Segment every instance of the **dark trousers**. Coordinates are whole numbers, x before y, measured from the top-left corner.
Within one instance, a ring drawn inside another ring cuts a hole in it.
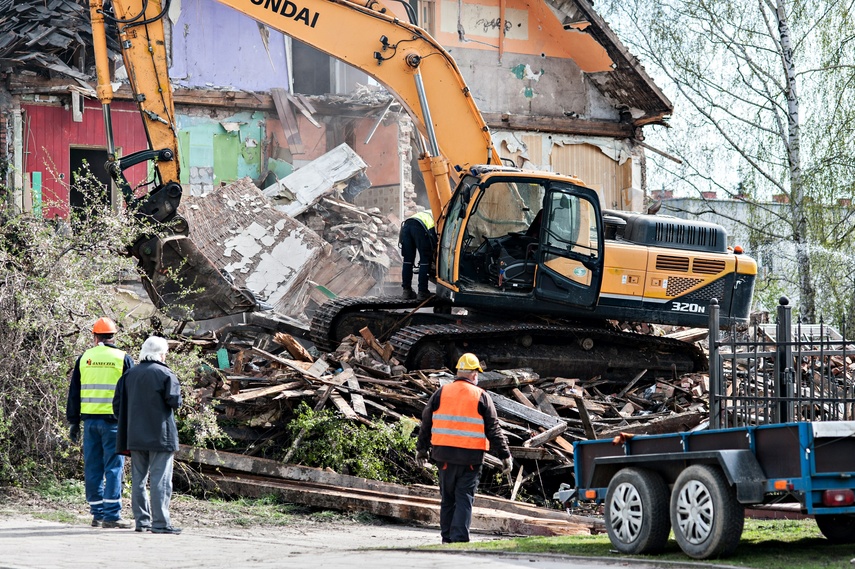
[[[460,465],[444,463],[439,463],[439,483],[441,499],[440,522],[442,543],[469,542],[469,531],[475,492],[478,486],[481,473],[482,465]]]
[[[402,288],[411,290],[413,277],[415,260],[417,251],[419,256],[418,279],[418,292],[427,293],[430,268],[433,253],[431,240],[424,225],[416,219],[408,219],[403,223],[400,235],[401,251],[403,260],[402,271]]]

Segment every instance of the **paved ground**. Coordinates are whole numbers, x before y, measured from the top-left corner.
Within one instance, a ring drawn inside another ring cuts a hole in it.
[[[288,567],[329,568],[415,569],[461,567],[472,569],[514,567],[535,567],[539,569],[566,569],[570,564],[575,569],[593,569],[613,566],[610,561],[551,556],[484,554],[415,551],[408,549],[438,543],[438,530],[396,525],[349,525],[319,524],[315,527],[291,527],[252,529],[216,528],[188,529],[180,535],[158,535],[127,530],[104,529],[40,520],[25,516],[0,517],[0,569],[70,569],[102,567],[122,569],[260,569]],[[652,568],[651,563],[632,564],[638,569]],[[614,559],[615,564],[626,565],[626,559]],[[492,539],[487,536],[475,536],[476,539]]]

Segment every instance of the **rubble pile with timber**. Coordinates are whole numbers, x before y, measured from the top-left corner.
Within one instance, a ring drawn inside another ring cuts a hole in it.
[[[417,425],[429,396],[454,376],[450,370],[408,370],[393,358],[390,344],[378,341],[367,328],[346,338],[333,353],[311,355],[302,342],[287,333],[277,333],[264,341],[234,338],[225,347],[216,336],[193,341],[208,351],[227,349],[230,366],[205,375],[198,384],[197,396],[204,402],[214,401],[223,429],[240,447],[230,453],[199,454],[186,448],[182,456],[210,473],[207,481],[221,490],[241,495],[276,492],[288,500],[319,506],[362,510],[413,521],[437,521],[438,511],[437,494],[433,477],[417,467],[413,456],[406,466],[420,482],[403,486],[358,479],[345,473],[325,475],[334,478],[333,488],[316,489],[318,470],[289,463],[300,437],[291,438],[286,427],[303,402],[316,411],[329,408],[346,420],[367,425],[411,419]],[[642,369],[631,382],[614,383],[603,377],[542,377],[528,369],[486,370],[478,380],[493,400],[516,465],[509,476],[500,476],[500,461],[488,453],[478,503],[502,504],[500,510],[525,506],[527,521],[499,527],[486,519],[507,520],[505,515],[478,513],[480,529],[497,532],[548,535],[602,532],[601,519],[568,514],[552,496],[562,482],[573,483],[573,441],[595,438],[612,438],[631,433],[660,433],[690,430],[707,418],[707,377],[701,373],[669,378],[653,377]],[[418,494],[419,508],[412,504],[400,506],[400,494]],[[247,480],[247,472],[270,478]],[[234,476],[224,475],[224,468],[236,470]],[[300,484],[313,479],[311,487]]]

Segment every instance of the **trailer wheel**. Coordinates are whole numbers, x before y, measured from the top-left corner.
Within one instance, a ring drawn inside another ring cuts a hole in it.
[[[652,471],[636,468],[624,468],[613,477],[607,490],[605,506],[605,523],[611,543],[619,552],[629,554],[655,553],[663,549],[667,541],[670,530],[670,525],[667,513],[668,495],[668,488],[662,477]]]
[[[685,554],[697,559],[726,556],[732,553],[739,544],[744,524],[744,507],[737,501],[735,488],[729,485],[725,476],[720,469],[706,465],[691,465],[679,475],[674,485],[670,502],[670,517],[676,541]]]
[[[851,514],[828,514],[824,515],[816,515],[815,518],[817,525],[823,535],[831,542],[835,544],[855,544],[855,515]]]

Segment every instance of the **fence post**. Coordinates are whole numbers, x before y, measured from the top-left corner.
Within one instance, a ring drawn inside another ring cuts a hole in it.
[[[780,423],[793,421],[793,408],[794,386],[791,377],[793,373],[792,338],[791,308],[787,297],[781,296],[777,312],[776,353],[776,386],[779,403],[776,407],[777,413],[773,413],[773,421]]]
[[[720,309],[717,298],[713,298],[710,302],[709,335],[708,337],[709,349],[709,382],[710,414],[711,428],[715,429],[722,428],[721,413],[721,395],[726,392],[721,375],[721,368],[719,358],[719,315]]]

